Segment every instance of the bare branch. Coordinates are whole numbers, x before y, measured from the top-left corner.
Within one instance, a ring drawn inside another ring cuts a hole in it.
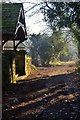
[[[35,4],[35,5],[31,7],[31,8],[26,11],[25,12],[25,13],[31,10],[37,6],[37,4]]]
[[[48,2],[45,2],[46,6],[50,9],[53,10],[48,4]]]

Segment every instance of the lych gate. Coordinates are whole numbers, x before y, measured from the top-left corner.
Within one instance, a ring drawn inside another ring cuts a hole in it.
[[[27,40],[27,35],[25,21],[25,17],[24,13],[23,4],[21,3],[3,3],[2,6],[2,44],[3,48],[2,46],[3,51],[2,53],[3,67],[2,65],[3,69],[3,73],[4,79],[6,78],[6,79],[10,78],[10,81],[13,83],[17,82],[16,81],[16,79],[17,75],[15,74],[21,75],[25,74],[25,53],[26,52],[22,51],[21,52],[19,51],[24,49],[24,46],[22,42],[25,42],[23,41]],[[8,68],[7,72],[8,71],[10,72],[8,77],[7,78],[5,68],[6,66],[6,70]]]

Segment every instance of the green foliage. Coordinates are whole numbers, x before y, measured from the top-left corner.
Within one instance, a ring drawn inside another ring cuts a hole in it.
[[[77,40],[78,41],[77,45],[78,43],[78,56],[80,59],[80,29],[77,25],[77,24],[74,23],[71,28],[71,29],[75,36],[76,40],[75,41]]]
[[[71,28],[71,25],[74,23],[78,24],[76,25],[80,27],[80,2],[50,2],[52,3],[44,2],[47,4],[45,6],[41,7],[41,9],[45,16],[45,20],[49,23],[52,28],[58,28],[59,29],[60,28],[67,27]]]
[[[79,41],[79,37],[78,36],[80,36],[80,32],[78,34],[78,30],[80,31],[80,2],[68,2],[70,3],[66,2],[52,2],[50,3],[46,2],[46,5],[43,7],[41,7],[42,12],[43,10],[44,12],[43,11],[45,18],[45,22],[46,20],[52,30],[57,29],[61,30],[59,29],[66,27],[70,28],[75,35],[76,37],[77,35],[77,40]],[[77,29],[75,28],[74,30],[75,25],[73,24],[76,24],[77,28]]]
[[[49,65],[49,62],[52,58],[52,62],[54,60],[60,60],[61,56],[63,59],[66,55],[67,57],[69,53],[67,45],[65,41],[64,40],[63,35],[61,31],[57,31],[55,30],[52,35],[51,37],[47,36],[46,34],[40,35],[41,34],[35,35],[33,34],[30,39],[31,41],[31,45],[30,50],[32,58],[32,63],[37,66],[42,65],[40,66],[45,66]]]
[[[75,41],[77,38],[78,44],[79,56],[80,58],[80,2],[54,2],[48,3],[50,2],[45,2],[46,5],[42,6],[41,9],[42,13],[44,13],[44,18],[45,20],[48,24],[52,30],[52,31],[57,30],[62,30],[60,29],[67,27],[65,28],[70,28],[70,29],[74,34],[76,38]]]
[[[53,32],[52,39],[53,48],[52,46],[53,50],[53,56],[52,57],[54,61],[56,60],[60,60],[60,57],[63,56],[64,57],[68,55],[69,53],[68,48],[66,42],[65,42],[62,34],[61,31],[55,31],[57,32]]]
[[[33,34],[30,39],[32,44],[30,48],[30,50],[32,58],[32,63],[37,66],[42,65],[48,65],[52,55],[52,47],[50,39],[47,35],[43,34],[45,35],[42,35],[38,34],[38,35]]]
[[[48,65],[52,55],[52,47],[51,40],[48,36],[44,35],[43,34],[41,41],[40,42],[39,53],[41,60],[43,66]]]

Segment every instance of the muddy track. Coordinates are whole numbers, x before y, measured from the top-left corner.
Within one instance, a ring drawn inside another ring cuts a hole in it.
[[[76,68],[74,67],[76,66],[55,66],[57,67],[39,68],[38,69],[38,70],[33,72],[27,79],[26,76],[22,77],[23,78],[19,77],[16,85],[12,85],[7,89],[9,90],[4,91],[3,96],[3,119],[1,120],[67,120],[65,119],[74,120],[80,120],[80,95],[80,89],[74,84],[73,79],[75,78],[75,74],[74,72]]]

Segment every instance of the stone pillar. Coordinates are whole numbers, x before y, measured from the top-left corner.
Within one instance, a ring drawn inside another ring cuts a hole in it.
[[[31,72],[31,69],[32,61],[31,57],[25,55],[25,72],[27,77]]]
[[[16,73],[16,67],[15,60],[15,56],[12,60],[12,74],[11,83],[16,83],[16,82],[18,75]]]

